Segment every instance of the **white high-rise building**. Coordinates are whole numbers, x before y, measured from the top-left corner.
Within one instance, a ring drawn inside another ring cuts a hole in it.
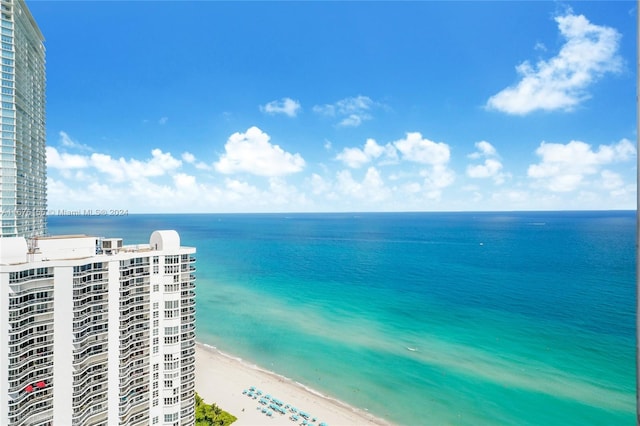
[[[24,236],[28,237],[43,235],[46,231],[46,162],[45,141],[46,137],[45,122],[45,49],[43,43],[43,36],[23,0],[0,0],[0,127],[0,237]]]
[[[125,246],[119,238],[101,239],[80,235],[27,239],[18,237],[0,238],[0,419],[0,425],[194,425],[195,343],[195,305],[194,248],[182,247],[176,231],[154,231],[148,244]]]

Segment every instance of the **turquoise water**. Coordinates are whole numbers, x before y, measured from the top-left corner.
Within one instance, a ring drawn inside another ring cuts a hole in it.
[[[547,213],[436,213],[249,215],[136,215],[125,217],[50,217],[50,233],[81,233],[125,237],[125,243],[146,242],[154,229],[177,229],[184,245],[197,246],[197,339],[400,424],[455,425],[618,425],[635,424],[635,212],[551,212]]]

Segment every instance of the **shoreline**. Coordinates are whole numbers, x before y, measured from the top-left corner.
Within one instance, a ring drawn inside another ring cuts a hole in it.
[[[388,421],[375,416],[364,410],[352,406],[300,383],[229,354],[225,353],[210,345],[196,341],[196,374],[195,385],[196,391],[208,404],[215,403],[221,408],[239,419],[233,425],[257,425],[262,424],[290,426],[302,424],[304,418],[300,416],[297,421],[291,420],[292,413],[287,409],[285,415],[269,409],[270,402],[263,405],[258,402],[266,394],[283,402],[283,407],[287,404],[296,408],[302,412],[309,413],[309,425],[319,426],[322,422],[329,426],[348,425],[392,425]],[[252,386],[262,391],[262,395],[254,399],[242,393],[249,390]],[[274,413],[270,416],[262,412],[263,407]],[[314,417],[317,422],[310,422]]]

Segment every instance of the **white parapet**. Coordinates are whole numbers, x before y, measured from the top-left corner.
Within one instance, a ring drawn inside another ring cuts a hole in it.
[[[0,264],[8,265],[11,264],[25,263],[27,259],[28,246],[25,237],[6,237],[4,238],[0,238]]]
[[[38,248],[43,260],[51,260],[74,259],[90,257],[94,256],[96,251],[96,238],[91,236],[81,235],[62,235],[64,236],[44,237],[36,237],[35,240]]]

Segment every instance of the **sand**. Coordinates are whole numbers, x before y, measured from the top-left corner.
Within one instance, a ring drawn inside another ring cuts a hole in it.
[[[302,424],[303,418],[293,422],[290,411],[284,415],[274,411],[271,417],[261,412],[262,405],[258,402],[261,397],[254,399],[242,393],[252,386],[263,392],[263,396],[268,395],[307,413],[317,421],[309,423],[316,426],[323,422],[330,426],[355,425],[390,425],[387,421],[377,418],[362,410],[357,409],[306,387],[296,382],[223,353],[212,347],[198,343],[196,347],[196,390],[206,403],[215,402],[218,406],[239,418],[233,426],[254,425],[292,426]]]

